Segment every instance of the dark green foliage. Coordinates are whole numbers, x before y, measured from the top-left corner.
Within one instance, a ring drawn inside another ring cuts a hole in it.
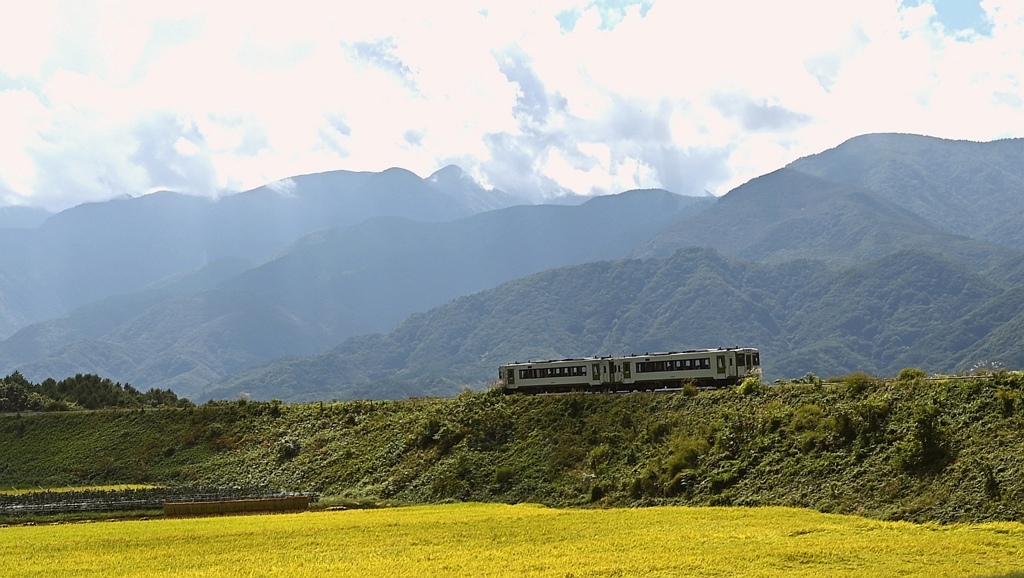
[[[1012,390],[1000,390],[995,392],[995,397],[998,404],[1004,417],[1009,417],[1014,414],[1020,401],[1020,392]]]
[[[910,472],[933,472],[945,466],[951,457],[951,449],[942,420],[942,411],[933,404],[915,406],[912,418],[902,440],[898,444],[895,458],[899,467]]]
[[[17,371],[0,380],[0,412],[35,411],[65,411],[75,409],[137,408],[186,407],[192,405],[190,401],[179,397],[171,390],[151,389],[144,394],[128,384],[123,385],[95,375],[77,375],[58,382],[50,378],[39,384],[32,384]]]
[[[1002,372],[993,378],[950,381],[855,378],[850,383],[762,385],[755,396],[734,388],[694,394],[656,394],[526,396],[464,393],[454,398],[288,405],[277,402],[212,402],[198,407],[144,412],[93,412],[0,418],[0,447],[9,448],[0,459],[0,485],[74,485],[84,483],[197,482],[209,485],[265,486],[289,490],[322,492],[355,501],[435,502],[448,500],[531,501],[557,506],[683,504],[785,505],[893,519],[953,521],[1024,518],[1024,442],[1017,433],[1024,425],[1016,404],[1024,385],[1023,374]]]
[[[903,381],[912,382],[927,378],[927,374],[923,369],[908,367],[900,371],[897,377],[898,381]]]

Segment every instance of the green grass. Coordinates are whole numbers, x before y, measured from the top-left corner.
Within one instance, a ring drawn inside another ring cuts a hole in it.
[[[857,375],[833,385],[810,384],[704,391],[694,396],[667,394],[508,396],[480,393],[444,399],[287,405],[276,403],[219,403],[183,410],[0,417],[0,484],[51,486],[130,483],[260,487],[291,491],[316,491],[340,503],[535,502],[555,507],[685,505],[789,506],[893,520],[957,522],[1024,519],[1024,393],[1024,376],[1003,373],[992,380],[926,381],[915,379],[880,381]]]

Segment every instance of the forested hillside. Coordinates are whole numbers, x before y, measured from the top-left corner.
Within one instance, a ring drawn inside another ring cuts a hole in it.
[[[497,366],[508,361],[608,355],[739,345],[760,347],[764,374],[771,379],[799,377],[809,372],[830,376],[859,370],[889,376],[910,365],[921,365],[937,372],[965,371],[982,359],[1012,367],[1024,364],[1024,350],[1010,335],[1023,318],[1020,288],[1000,285],[933,252],[903,251],[863,265],[833,270],[817,261],[795,261],[782,265],[766,265],[730,259],[708,249],[687,249],[662,260],[629,260],[588,264],[544,272],[457,300],[424,314],[412,316],[390,333],[352,339],[331,351],[315,357],[283,361],[241,372],[204,393],[202,397],[233,398],[244,392],[261,399],[310,400],[317,399],[400,398],[412,395],[451,395],[466,385],[478,387],[495,378]],[[1003,334],[997,355],[979,357],[982,341]]]
[[[845,376],[839,384],[805,383],[766,387],[751,380],[736,388],[685,394],[651,394],[526,396],[476,392],[451,398],[288,405],[277,402],[218,402],[181,410],[106,412],[0,417],[0,485],[66,486],[87,483],[186,483],[314,491],[359,503],[418,503],[457,500],[543,503],[552,506],[629,506],[658,504],[783,505],[891,519],[948,521],[1019,520],[1024,514],[1024,478],[1021,436],[1007,434],[1023,428],[1022,375],[997,373],[990,379],[925,381],[921,370],[907,369],[895,380],[880,383],[861,374]]]

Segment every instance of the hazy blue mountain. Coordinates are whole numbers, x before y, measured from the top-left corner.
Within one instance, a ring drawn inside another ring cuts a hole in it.
[[[458,190],[444,191],[448,179],[430,182],[400,168],[377,173],[358,173],[343,171],[300,176],[215,200],[167,192],[81,205],[56,214],[36,229],[0,229],[0,269],[8,283],[6,310],[0,310],[0,336],[4,336],[29,323],[59,316],[76,307],[112,295],[128,293],[169,276],[193,270],[215,260],[231,257],[262,262],[302,235],[324,228],[350,226],[380,215],[396,216],[421,221],[439,221],[466,217],[485,205],[498,206],[522,202],[507,193],[487,191],[462,178]]]
[[[30,207],[12,206],[0,207],[0,229],[13,228],[35,228],[42,224],[52,213],[44,209]]]
[[[450,223],[419,223],[395,219],[376,219],[352,228],[324,231],[305,237],[278,258],[237,276],[229,286],[266,293],[305,319],[317,319],[336,339],[335,343],[354,334],[386,330],[413,312],[429,309],[460,295],[476,292],[515,278],[549,268],[595,260],[622,258],[654,231],[690,212],[699,212],[709,201],[649,189],[596,198],[580,206],[520,206],[484,213]]]
[[[788,168],[840,183],[848,183],[869,189],[949,232],[999,243],[1011,241],[988,230],[990,224],[1024,211],[1024,139],[1009,139],[990,142],[954,141],[910,134],[872,134],[853,138],[832,149],[794,161]],[[1024,248],[1016,236],[1010,246]]]
[[[926,359],[932,371],[950,370],[972,360],[978,353],[963,343],[980,344],[986,339],[959,329],[958,324],[992,308],[1004,290],[977,274],[932,252],[903,251],[866,264],[835,270],[812,260],[766,265],[728,259],[708,249],[684,249],[663,260],[628,260],[592,263],[547,271],[457,300],[426,313],[411,316],[390,333],[355,337],[329,352],[306,358],[284,360],[241,372],[209,388],[203,396],[232,398],[244,392],[260,398],[278,397],[291,400],[452,394],[463,384],[479,387],[494,378],[498,364],[518,360],[559,358],[754,344],[762,349],[764,367],[769,377],[798,377],[809,371],[827,375],[858,370],[890,374]],[[1012,328],[1017,319],[989,315],[979,334],[996,335],[1002,327]]]
[[[74,342],[53,356],[23,365],[23,375],[63,375],[77,372],[102,374],[131,383],[144,390],[153,387],[191,393],[195,387],[267,359],[283,355],[310,354],[317,350],[317,329],[305,324],[264,296],[238,291],[220,291],[189,295],[164,302],[158,311],[149,309],[101,338]]]
[[[252,262],[231,258],[211,263],[194,272],[170,278],[138,291],[106,298],[77,308],[66,316],[30,325],[16,332],[6,340],[0,341],[0,367],[16,367],[36,361],[57,356],[74,343],[92,339],[99,339],[160,303],[218,287],[222,282],[253,266]],[[68,365],[59,375],[72,374],[82,372]]]
[[[233,372],[237,365],[263,363],[278,356],[324,351],[352,335],[389,329],[413,312],[426,310],[458,297],[531,273],[563,265],[625,256],[653,230],[709,205],[711,200],[680,196],[658,190],[644,190],[597,198],[579,206],[516,206],[445,223],[416,222],[393,217],[373,219],[355,226],[321,231],[302,238],[265,264],[216,280],[215,286],[191,283],[204,293],[145,291],[127,297],[122,310],[104,317],[103,313],[117,305],[118,298],[81,308],[66,318],[29,326],[0,344],[0,357],[32,379],[41,379],[50,374],[97,370],[101,361],[113,364],[101,373],[140,387],[172,387],[185,396],[216,371]],[[225,319],[256,319],[264,310],[277,311],[282,327],[255,335],[251,323],[225,323]],[[200,355],[202,348],[228,351],[233,363],[216,364]],[[261,348],[238,344],[260,338]],[[406,179],[408,175],[393,173],[389,178]],[[217,302],[218,307],[200,306]]]
[[[988,270],[1019,253],[990,243],[946,232],[910,210],[860,186],[834,182],[789,168],[785,168],[757,178],[729,192],[704,214],[681,221],[663,230],[636,252],[640,256],[664,256],[679,248],[691,246],[710,247],[732,256],[764,262],[778,262],[802,258],[817,259],[841,265],[864,262],[889,253],[907,249],[938,249],[978,270]]]
[[[474,213],[484,212],[522,204],[531,204],[523,197],[496,189],[487,190],[483,188],[469,175],[464,172],[461,168],[454,165],[449,165],[437,171],[427,178],[426,182]]]

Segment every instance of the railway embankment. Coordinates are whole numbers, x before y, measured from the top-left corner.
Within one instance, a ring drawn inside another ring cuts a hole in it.
[[[742,505],[785,505],[889,519],[947,521],[1024,520],[1024,375],[1000,372],[989,379],[924,380],[921,372],[904,371],[898,379],[880,380],[854,374],[831,384],[811,383],[768,385],[746,382],[738,388],[684,393],[578,394],[535,396],[468,393],[453,398],[303,404],[219,402],[192,408],[133,411],[0,416],[0,487],[48,487],[125,483],[264,487],[287,491],[311,491],[345,500],[414,503],[454,501],[538,502],[553,506],[638,506],[658,504]]]

